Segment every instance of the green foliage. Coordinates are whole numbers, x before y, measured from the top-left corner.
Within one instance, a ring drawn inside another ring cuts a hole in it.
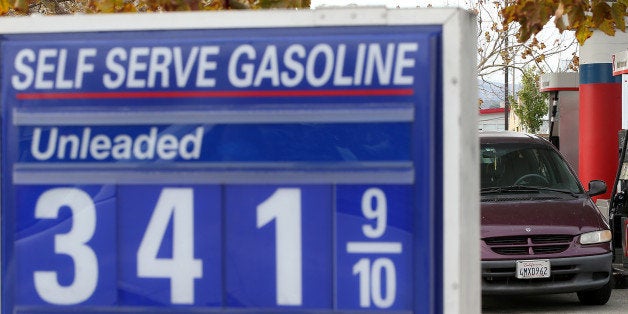
[[[520,23],[518,38],[520,42],[525,42],[533,35],[538,33],[554,16],[554,22],[559,31],[574,30],[578,41],[582,45],[592,34],[593,30],[597,29],[613,37],[616,30],[626,31],[625,19],[627,12],[628,0],[618,0],[613,2],[605,0],[515,0],[508,4],[502,11],[503,18],[502,23],[505,28],[513,22]]]
[[[539,131],[542,124],[542,117],[548,113],[548,109],[546,101],[547,95],[539,91],[538,84],[540,76],[533,68],[528,68],[523,71],[521,84],[523,85],[517,93],[517,99],[511,97],[510,101],[512,105],[512,110],[519,118],[523,126],[531,133],[536,133]]]

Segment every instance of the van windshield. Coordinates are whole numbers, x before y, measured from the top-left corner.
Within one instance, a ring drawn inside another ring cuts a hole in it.
[[[481,188],[497,188],[517,186],[538,187],[567,191],[578,194],[584,193],[577,179],[557,152],[541,145],[528,145],[518,143],[514,144],[482,144],[480,160],[481,169]]]

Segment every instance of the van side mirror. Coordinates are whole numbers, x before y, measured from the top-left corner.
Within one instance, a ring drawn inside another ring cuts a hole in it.
[[[602,194],[606,192],[607,188],[606,184],[604,181],[600,180],[593,180],[589,182],[589,189],[587,192],[589,196],[594,196]]]

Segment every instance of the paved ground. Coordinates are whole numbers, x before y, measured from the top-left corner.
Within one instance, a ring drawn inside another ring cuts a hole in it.
[[[584,306],[580,304],[575,293],[555,295],[508,297],[499,296],[482,298],[482,313],[505,313],[512,314],[541,313],[562,313],[566,314],[577,313],[624,313],[628,313],[628,285],[615,288],[608,303],[603,306]]]

